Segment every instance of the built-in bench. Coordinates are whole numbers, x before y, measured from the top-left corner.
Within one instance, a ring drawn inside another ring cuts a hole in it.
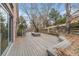
[[[40,33],[38,33],[32,32],[31,35],[35,37],[40,36]]]
[[[65,49],[69,47],[71,44],[72,43],[62,36],[59,36],[59,41],[61,38],[61,42],[54,46],[50,49],[47,49],[48,56],[56,56],[60,54],[58,54],[59,50],[57,49],[61,48]],[[61,51],[63,51],[62,49]]]

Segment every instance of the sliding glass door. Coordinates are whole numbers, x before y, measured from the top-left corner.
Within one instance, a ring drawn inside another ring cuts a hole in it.
[[[8,34],[9,36],[8,31],[9,25],[8,18],[8,14],[6,10],[2,7],[0,9],[0,14],[1,20],[0,18],[1,24],[1,55],[7,47],[8,45],[8,38],[9,40]]]
[[[3,54],[3,53],[6,49],[9,45],[10,47],[11,42],[12,44],[12,38],[13,40],[12,35],[12,19],[10,18],[12,18],[9,12],[1,5],[0,6],[0,55]]]

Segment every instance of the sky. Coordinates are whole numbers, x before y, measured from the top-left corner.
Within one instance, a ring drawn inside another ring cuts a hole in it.
[[[30,3],[24,4],[25,3],[20,3],[18,9],[19,7],[19,16],[23,16],[25,19],[27,24],[30,25],[29,21],[30,23],[30,20],[28,16],[24,11],[26,10],[24,10],[25,8],[28,12],[29,14],[30,10],[29,12],[31,5],[30,7],[31,4]],[[65,12],[65,4],[53,3],[51,4],[52,8],[54,8],[59,11],[62,16]],[[40,4],[42,3],[38,3],[34,5],[38,5],[38,8],[41,10],[42,5],[47,3]],[[45,8],[44,6],[43,8]],[[50,5],[49,4],[49,6],[50,6]]]
[[[30,5],[32,4],[28,3],[23,4],[25,3],[19,3],[19,8],[18,6],[19,12],[19,16],[23,16],[28,24],[29,24],[29,20],[30,20],[27,14],[23,11],[25,11],[25,8],[29,14],[31,13],[29,13],[30,11],[29,12],[31,5],[30,7]],[[51,4],[52,8],[54,8],[60,12],[60,15],[64,15],[66,11],[65,6],[65,4],[63,3],[53,3]],[[47,3],[36,3],[33,5],[37,6],[38,4],[38,7],[41,11],[41,7],[46,8],[42,6],[46,4]],[[78,7],[77,4],[72,4],[73,6]],[[77,9],[75,8],[74,8],[70,11],[75,12],[73,11]],[[49,4],[49,6],[50,6],[50,5]]]
[[[25,21],[29,21],[29,19],[27,15],[24,11],[25,11],[23,8],[27,9],[28,13],[31,12],[29,10],[31,6],[30,7],[31,4],[30,3],[24,4],[25,3],[20,3],[19,6],[19,16],[25,16],[23,17],[27,20]],[[57,9],[60,13],[62,16],[65,12],[65,5],[63,4],[57,3],[53,3],[51,4],[52,8],[53,8]],[[42,3],[38,3],[34,5],[38,5],[38,8],[41,9],[42,5],[47,3],[40,4]],[[44,7],[43,6],[43,8],[44,8]]]
[[[60,11],[58,12],[62,12],[59,14],[63,15],[65,10],[65,5],[63,4],[56,3],[52,3],[52,8],[54,8],[58,10]],[[30,8],[30,3],[25,4],[21,3],[19,5],[19,15],[25,15],[25,14],[22,9],[22,7],[25,7],[28,11]],[[39,4],[38,8],[40,8],[42,5],[39,3],[38,3],[35,5]],[[45,2],[44,4],[46,4]]]

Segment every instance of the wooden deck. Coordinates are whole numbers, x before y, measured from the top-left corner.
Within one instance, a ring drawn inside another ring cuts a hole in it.
[[[8,54],[8,56],[47,56],[48,55],[46,51],[46,50],[51,48],[58,43],[59,43],[58,38],[57,37],[46,34],[42,34],[41,32],[41,36],[37,37],[33,37],[30,32],[25,34],[27,35],[25,37],[21,37],[17,38],[14,44],[10,50]]]

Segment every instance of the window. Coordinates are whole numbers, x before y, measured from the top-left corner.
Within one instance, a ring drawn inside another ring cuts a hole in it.
[[[5,51],[8,46],[10,46],[10,45],[12,41],[12,20],[13,20],[11,16],[12,15],[8,15],[10,14],[1,4],[0,6],[0,55],[2,55],[4,51]]]

